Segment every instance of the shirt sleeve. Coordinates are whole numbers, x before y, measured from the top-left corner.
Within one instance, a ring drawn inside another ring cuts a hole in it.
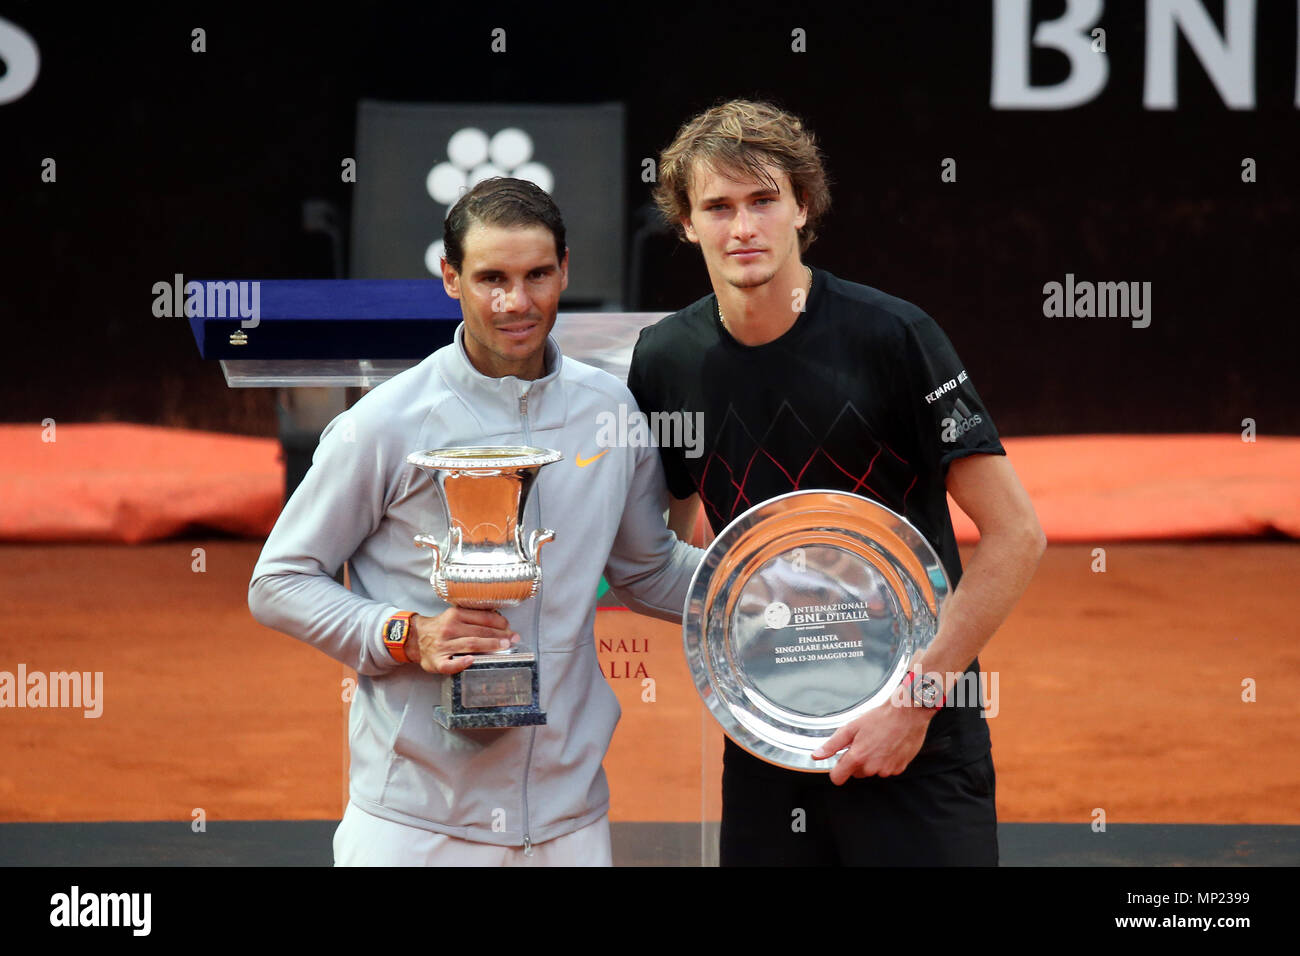
[[[902,357],[896,380],[898,408],[908,410],[901,418],[913,431],[910,444],[924,468],[944,474],[953,460],[973,454],[1005,454],[991,415],[981,399],[967,371],[947,337],[931,317],[919,311],[904,321]]]
[[[341,566],[378,527],[385,514],[388,480],[394,466],[384,453],[373,424],[363,424],[355,408],[332,421],[323,432],[310,469],[285,506],[265,544],[250,581],[248,603],[256,621],[300,639],[364,675],[375,676],[403,665],[392,657],[383,642],[383,623],[401,608],[368,599],[343,587],[333,577]]]
[[[661,388],[655,388],[653,383],[661,381],[663,371],[653,367],[652,348],[646,345],[646,334],[649,329],[643,329],[638,338],[630,364],[627,384],[640,410],[647,414],[674,410],[665,407],[666,401]],[[663,447],[658,450],[668,491],[675,498],[682,500],[689,498],[698,490],[685,464],[683,448]]]

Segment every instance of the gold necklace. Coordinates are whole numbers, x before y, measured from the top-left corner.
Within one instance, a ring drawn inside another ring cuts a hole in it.
[[[722,311],[719,298],[717,305],[720,321],[726,331],[730,334],[732,331],[726,320],[725,315]],[[813,282],[813,275],[810,267],[805,265],[805,268],[808,273],[809,293]]]

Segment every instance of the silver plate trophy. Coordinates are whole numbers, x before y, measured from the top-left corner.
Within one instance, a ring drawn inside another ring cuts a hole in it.
[[[814,761],[810,756],[836,729],[889,699],[905,678],[914,654],[930,645],[936,635],[940,609],[950,590],[947,574],[932,547],[910,523],[886,507],[854,494],[832,491],[796,491],[763,502],[734,519],[711,543],[693,578],[685,610],[683,629],[688,666],[705,705],[736,744],[765,761],[800,771],[829,771],[835,760]]]
[[[542,577],[538,557],[541,546],[555,537],[553,530],[535,529],[526,538],[521,523],[530,490],[540,467],[563,459],[559,451],[528,446],[486,446],[437,449],[408,455],[406,461],[423,469],[439,490],[446,517],[447,537],[440,541],[425,533],[414,536],[415,543],[434,552],[430,581],[440,599],[454,606],[479,609],[497,609],[514,606],[537,595]],[[451,729],[512,727],[547,723],[540,706],[536,652],[513,649],[475,656],[474,664],[444,682],[441,704],[434,709],[435,720]]]

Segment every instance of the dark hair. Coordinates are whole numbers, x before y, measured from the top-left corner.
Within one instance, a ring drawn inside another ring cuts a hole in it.
[[[565,228],[559,209],[548,194],[532,182],[514,178],[494,177],[482,181],[459,198],[449,211],[444,223],[444,255],[448,263],[458,274],[462,269],[464,253],[463,243],[465,235],[473,224],[509,227],[543,225],[554,235],[557,260],[563,261],[565,247]]]
[[[763,166],[766,162],[785,172],[789,177],[796,202],[807,207],[806,223],[799,231],[800,250],[805,252],[816,237],[816,227],[830,207],[830,194],[822,156],[813,133],[797,117],[768,102],[737,99],[714,106],[686,122],[662,154],[653,199],[666,220],[684,241],[685,237],[680,219],[689,218],[691,178],[697,162],[719,173],[747,174],[764,185],[775,186]]]

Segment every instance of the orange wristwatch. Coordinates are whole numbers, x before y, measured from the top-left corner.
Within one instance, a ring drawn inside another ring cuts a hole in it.
[[[402,663],[409,663],[410,661],[405,652],[405,642],[412,626],[411,621],[416,612],[403,611],[394,614],[385,622],[383,630],[383,640],[391,656],[396,660]]]

